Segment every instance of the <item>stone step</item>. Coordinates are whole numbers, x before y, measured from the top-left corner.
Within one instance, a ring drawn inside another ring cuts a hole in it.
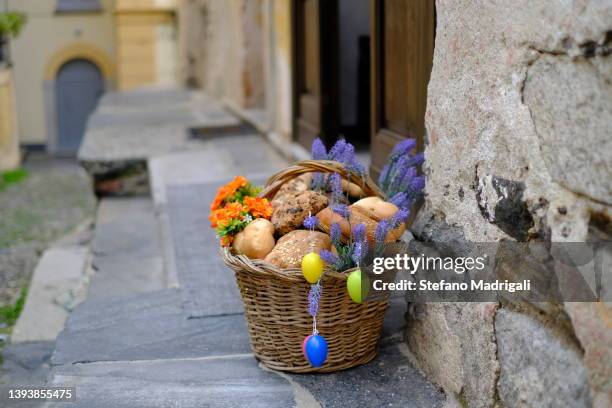
[[[120,408],[211,407],[257,407],[266,408],[295,406],[293,390],[287,381],[275,374],[261,370],[251,356],[237,356],[230,358],[137,361],[130,361],[69,365],[55,368],[51,385],[56,386],[76,386],[77,402],[49,405],[55,407],[85,408],[108,407]]]
[[[355,405],[366,406],[439,407],[444,403],[444,395],[424,378],[411,364],[409,351],[402,339],[404,301],[395,298],[386,319],[378,357],[368,364],[340,372],[328,374],[291,374],[274,372],[258,364],[250,351],[243,315],[213,316],[189,320],[182,307],[179,289],[168,289],[163,291],[114,299],[87,300],[70,317],[63,333],[59,336],[52,360],[51,386],[77,386],[77,402],[70,407],[95,407],[99,406],[138,407],[262,406],[271,407],[310,406],[339,407]]]
[[[22,312],[12,332],[11,341],[15,343],[37,341],[53,341],[62,329],[67,317],[74,306],[84,298],[84,287],[86,280],[86,265],[89,252],[86,246],[78,245],[71,245],[67,246],[53,247],[44,252],[34,272],[28,291],[28,296]]]
[[[159,237],[159,227],[154,210],[151,199],[147,197],[119,197],[115,198],[104,198],[100,201],[92,246],[92,266],[95,272],[91,280],[88,292],[88,298],[96,298],[154,291],[165,288],[167,284],[163,266],[163,261]]]
[[[245,175],[255,184],[262,184],[269,176],[287,165],[286,161],[259,135],[244,135],[240,136],[226,136],[204,142],[201,150],[190,152],[178,152],[149,159],[151,189],[162,232],[162,244],[166,269],[171,286],[181,286],[186,310],[192,318],[220,314],[241,313],[242,307],[232,272],[223,265],[219,256],[219,246],[208,220],[209,206],[218,188],[238,174]]]
[[[190,319],[183,309],[181,297],[178,289],[166,289],[161,291],[129,296],[86,301],[72,313],[68,321],[65,329],[58,337],[52,360],[53,365],[103,361],[172,359],[217,356],[249,353],[250,349],[243,315],[239,314]]]

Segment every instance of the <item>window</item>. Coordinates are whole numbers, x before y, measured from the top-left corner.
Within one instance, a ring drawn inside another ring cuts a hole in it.
[[[100,11],[102,8],[100,4],[100,0],[57,0],[56,11],[61,12],[67,12]]]

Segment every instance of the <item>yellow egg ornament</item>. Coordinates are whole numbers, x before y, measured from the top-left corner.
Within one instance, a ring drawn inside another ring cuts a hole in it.
[[[313,284],[317,282],[321,277],[323,273],[325,264],[321,257],[316,253],[312,252],[307,254],[302,258],[301,265],[302,272],[304,277],[309,283]]]
[[[359,269],[357,269],[349,274],[347,281],[347,290],[352,300],[357,303],[362,303],[367,296],[369,289],[369,280],[368,276]]]

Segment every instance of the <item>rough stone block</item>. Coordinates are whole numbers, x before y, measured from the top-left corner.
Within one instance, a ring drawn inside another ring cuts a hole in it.
[[[593,399],[593,406],[597,408],[602,407],[608,407],[612,405],[612,321],[610,308],[604,301],[595,303],[565,303],[565,308],[571,319],[575,333],[584,351],[583,362],[588,371],[588,375]]]
[[[587,371],[583,365],[579,353],[532,317],[502,308],[496,315],[495,323],[496,337],[498,342],[500,369],[498,388],[500,398],[507,408],[530,406],[545,407],[591,407],[591,399],[587,377]]]
[[[494,401],[496,378],[499,367],[496,355],[497,349],[494,332],[493,320],[497,307],[497,303],[431,303],[414,305],[413,312],[409,317],[406,332],[406,340],[419,366],[432,381],[442,386],[447,392],[459,395],[468,402],[468,407],[490,407]]]

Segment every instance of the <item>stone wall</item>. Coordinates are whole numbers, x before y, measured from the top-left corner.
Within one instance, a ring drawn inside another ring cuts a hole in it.
[[[182,32],[180,40],[181,72],[183,82],[191,86],[203,88],[208,94],[229,104],[238,109],[246,109],[263,106],[264,102],[263,33],[263,0],[182,0],[179,4],[179,19]]]
[[[612,203],[612,41],[612,3],[604,1],[530,1],[438,0],[434,63],[429,85],[426,119],[428,142],[426,149],[426,202],[413,229],[418,240],[458,244],[470,241],[482,242],[504,240],[584,241],[596,237],[610,240]],[[418,364],[431,378],[469,407],[509,406],[610,406],[612,389],[612,349],[611,310],[602,304],[575,303],[530,305],[474,304],[413,305],[406,335]]]

